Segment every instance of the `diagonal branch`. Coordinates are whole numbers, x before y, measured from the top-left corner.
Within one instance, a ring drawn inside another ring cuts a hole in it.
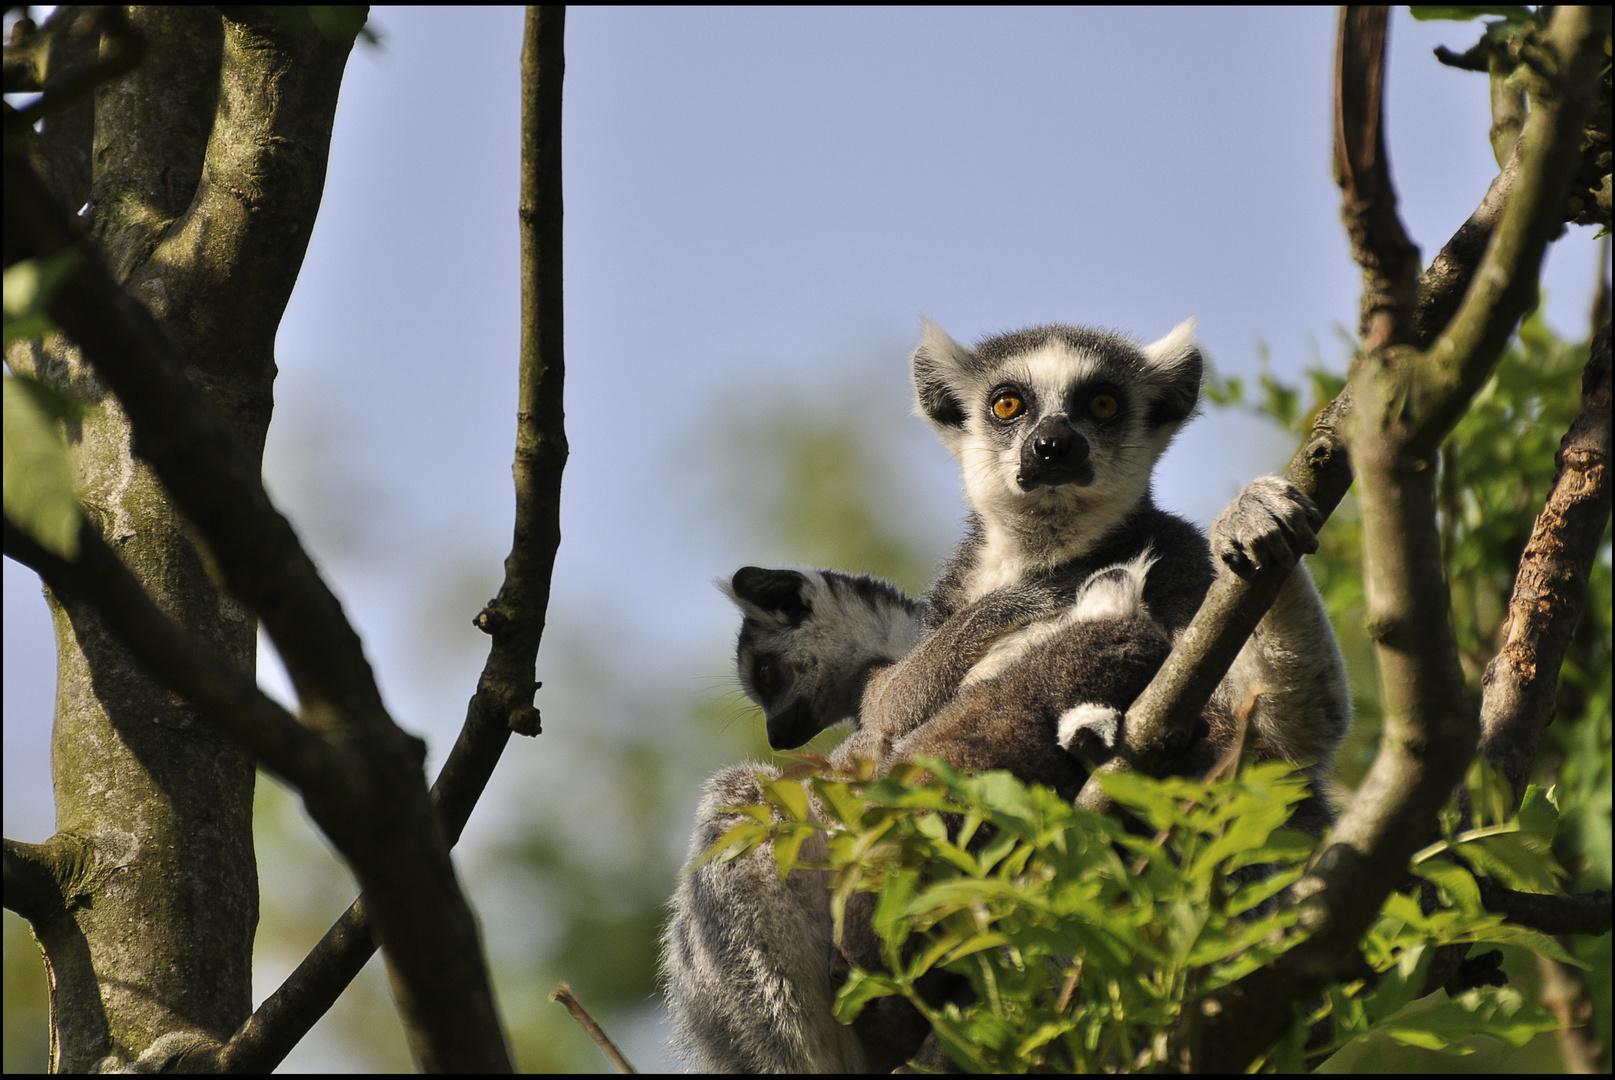
[[[514,729],[537,734],[533,675],[549,598],[551,574],[559,541],[560,486],[567,450],[563,419],[561,108],[564,67],[564,7],[528,8],[523,54],[523,160],[520,214],[523,264],[522,334],[517,422],[515,535],[500,593],[475,620],[494,640],[461,732],[432,790],[450,844],[457,840]],[[220,1067],[231,1072],[267,1071],[276,1067],[358,974],[375,949],[366,896],[356,900],[290,976],[234,1035],[221,1054]]]
[[[1418,395],[1408,401],[1411,448],[1426,454],[1435,450],[1492,370],[1520,319],[1538,300],[1538,273],[1547,245],[1560,233],[1566,197],[1581,154],[1583,120],[1593,103],[1592,84],[1602,60],[1601,50],[1581,46],[1589,38],[1608,34],[1607,8],[1557,8],[1543,39],[1559,64],[1522,128],[1517,144],[1521,163],[1507,205],[1458,311],[1422,355],[1429,375],[1421,375]]]
[[[1271,606],[1291,573],[1291,568],[1273,561],[1243,577],[1222,566],[1203,603],[1153,680],[1129,708],[1123,726],[1124,748],[1094,772],[1096,776],[1135,771],[1153,775],[1168,762],[1175,747],[1180,747],[1249,636]],[[1311,432],[1290,463],[1285,477],[1314,502],[1326,521],[1352,484],[1351,464],[1340,433],[1352,409],[1349,387],[1319,413]],[[1090,777],[1074,803],[1080,808],[1106,813],[1114,808],[1095,777]]]

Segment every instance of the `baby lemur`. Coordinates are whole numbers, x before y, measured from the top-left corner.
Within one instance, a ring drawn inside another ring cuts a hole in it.
[[[885,764],[926,753],[971,770],[1003,768],[1071,797],[1119,738],[1123,712],[1152,677],[1197,609],[1217,571],[1213,555],[1235,570],[1276,562],[1296,567],[1209,704],[1200,733],[1175,767],[1186,774],[1204,771],[1232,739],[1234,708],[1260,683],[1249,721],[1257,752],[1325,768],[1349,725],[1349,697],[1338,645],[1299,555],[1316,550],[1317,510],[1283,479],[1254,480],[1213,524],[1210,544],[1193,525],[1154,506],[1150,479],[1156,460],[1197,407],[1203,363],[1190,320],[1147,347],[1105,331],[1053,325],[992,337],[967,350],[927,320],[910,363],[920,411],[960,463],[971,512],[966,538],[921,601],[883,583],[837,572],[741,569],[727,589],[744,614],[736,656],[742,685],[764,710],[771,745],[791,749],[849,715],[857,726],[832,757],[844,765],[857,755]],[[669,996],[681,1043],[697,1067],[723,1071],[854,1071],[907,1056],[835,1021],[829,898],[819,874],[798,870],[781,882],[770,853],[761,849],[741,860],[708,863],[681,880],[664,942]],[[690,848],[693,858],[740,820],[723,807],[761,802],[756,764],[727,769],[710,780]],[[1320,829],[1328,811],[1316,796],[1297,823]]]

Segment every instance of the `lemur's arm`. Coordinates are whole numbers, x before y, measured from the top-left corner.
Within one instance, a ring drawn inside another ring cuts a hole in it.
[[[781,881],[770,844],[762,844],[739,860],[708,862],[680,879],[663,939],[663,962],[676,1042],[696,1072],[860,1072],[865,1066],[863,1047],[854,1031],[834,1020],[830,897],[822,871],[796,870]],[[756,775],[778,775],[766,765],[730,767],[712,778],[699,808],[689,856],[692,861],[735,825],[750,819],[722,808],[763,803]],[[824,857],[821,839],[816,853],[811,839],[800,852],[804,858]]]
[[[1351,703],[1343,659],[1319,595],[1299,556],[1317,551],[1316,531],[1323,518],[1308,498],[1282,478],[1269,476],[1254,479],[1213,523],[1210,536],[1213,553],[1237,573],[1273,562],[1295,566],[1288,580],[1238,656],[1216,693],[1226,709],[1238,708],[1254,685],[1263,687],[1250,722],[1269,753],[1285,759],[1327,765],[1350,725]]]

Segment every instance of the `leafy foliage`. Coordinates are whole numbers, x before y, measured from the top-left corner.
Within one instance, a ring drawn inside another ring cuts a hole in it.
[[[935,759],[899,764],[882,777],[866,762],[839,773],[821,759],[805,759],[776,780],[763,780],[765,805],[741,808],[751,819],[732,829],[704,857],[737,859],[768,841],[783,875],[799,868],[828,871],[839,939],[853,892],[876,894],[872,925],[882,944],[883,971],[854,970],[839,994],[837,1015],[850,1023],[873,998],[901,995],[926,1017],[950,1058],[968,1071],[1135,1071],[1165,1065],[1170,1049],[1165,1035],[1193,1003],[1284,953],[1305,938],[1301,906],[1280,904],[1274,898],[1301,875],[1317,840],[1284,827],[1292,808],[1307,795],[1307,782],[1284,763],[1252,764],[1234,778],[1214,782],[1126,775],[1101,779],[1109,795],[1155,832],[1152,836],[1127,831],[1118,818],[1075,809],[1046,788],[1024,785],[1005,772],[966,775]],[[1546,849],[1556,818],[1549,797],[1537,794],[1518,817],[1492,818],[1421,853],[1421,872],[1440,888],[1448,904],[1429,915],[1408,895],[1394,894],[1364,944],[1373,977],[1331,990],[1324,1000],[1295,1007],[1294,1027],[1272,1064],[1290,1069],[1383,1033],[1409,1045],[1466,1053],[1463,1036],[1483,1033],[1516,1045],[1557,1024],[1549,1013],[1508,988],[1482,988],[1442,1003],[1417,1003],[1434,949],[1446,944],[1507,941],[1568,961],[1558,943],[1483,910],[1471,871],[1445,855],[1507,868],[1499,878],[1516,886],[1552,884],[1557,869]],[[967,1002],[931,1003],[921,981],[938,968],[966,978],[973,993]],[[1483,774],[1473,782],[1479,806],[1508,806],[1497,778]],[[1330,1041],[1307,1048],[1308,1035],[1319,1020]],[[825,850],[825,858],[805,858],[803,850]]]

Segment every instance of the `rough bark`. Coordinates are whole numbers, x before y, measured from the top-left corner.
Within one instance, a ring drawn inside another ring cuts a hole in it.
[[[251,951],[259,904],[251,827],[254,767],[250,754],[203,722],[196,709],[150,676],[81,596],[49,595],[60,657],[52,753],[58,834],[45,844],[8,850],[49,870],[62,902],[33,924],[47,955],[52,1004],[52,1068],[74,1070],[136,1060],[167,1035],[162,1060],[173,1061],[191,1044],[227,1037],[249,1013]],[[47,170],[49,187],[71,207],[92,203],[82,220],[107,252],[118,283],[149,307],[256,465],[271,414],[274,336],[318,209],[338,85],[351,42],[328,40],[312,32],[252,30],[209,9],[137,8],[126,13],[134,35],[145,40],[147,63],[46,119],[29,156]],[[212,645],[240,670],[253,669],[256,620],[211,578],[207,558],[150,466],[133,453],[129,417],[74,344],[57,335],[10,349],[8,363],[99,407],[72,430],[86,515],[169,620]],[[104,49],[102,29],[85,9],[63,8],[40,28],[38,71],[47,94],[86,69]],[[27,253],[12,213],[12,135],[8,129],[6,262]]]
[[[1523,554],[1502,632],[1503,646],[1486,669],[1481,710],[1482,750],[1489,762],[1501,767],[1512,788],[1516,804],[1523,796],[1541,733],[1553,717],[1559,670],[1572,638],[1592,568],[1611,513],[1611,349],[1609,325],[1596,336],[1583,378],[1584,406],[1562,440],[1557,456],[1558,474]]]

